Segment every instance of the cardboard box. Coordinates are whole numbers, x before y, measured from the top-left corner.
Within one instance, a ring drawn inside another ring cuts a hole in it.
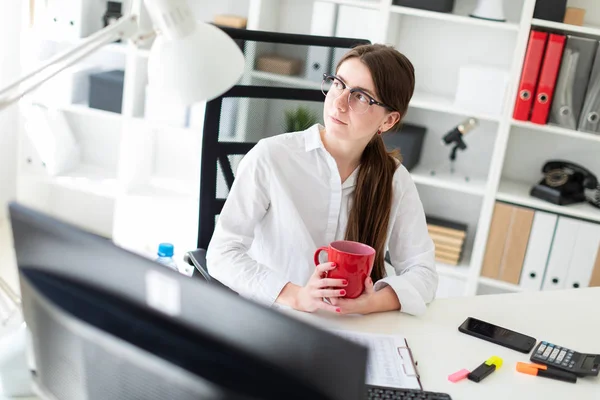
[[[215,16],[213,22],[217,25],[225,26],[228,27],[241,29],[245,29],[247,25],[247,18],[241,16],[221,14]]]
[[[268,55],[263,55],[258,57],[257,61],[256,70],[285,75],[298,75],[301,71],[303,65],[301,59],[294,59],[277,55],[272,54]]]
[[[574,25],[583,26],[585,14],[586,10],[581,8],[567,7],[563,23]]]

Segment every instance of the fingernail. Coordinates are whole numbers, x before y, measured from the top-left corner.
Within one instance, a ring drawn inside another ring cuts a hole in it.
[[[332,263],[331,266],[335,268],[337,266],[336,263]]]
[[[344,296],[346,293],[346,291],[344,290],[340,290],[340,295]]]
[[[339,313],[341,313],[341,309],[340,308],[336,308],[336,312]]]
[[[347,280],[343,280],[342,283],[343,285],[347,285],[348,283],[348,281]]]

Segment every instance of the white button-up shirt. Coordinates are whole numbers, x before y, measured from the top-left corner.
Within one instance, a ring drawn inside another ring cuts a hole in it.
[[[323,128],[317,124],[305,131],[280,135],[260,140],[257,144],[240,162],[233,185],[218,220],[207,253],[207,267],[211,275],[243,296],[270,306],[274,303],[284,286],[289,282],[302,286],[307,283],[315,268],[313,256],[318,247],[327,245],[332,241],[344,239],[358,168],[342,183],[335,160],[324,147],[319,130]],[[438,285],[438,277],[435,267],[434,245],[428,233],[423,207],[415,185],[408,171],[400,164],[393,177],[393,199],[386,246],[395,275],[386,277],[375,283],[375,291],[389,285],[397,295],[403,312],[418,315],[426,311],[426,304],[433,300]]]

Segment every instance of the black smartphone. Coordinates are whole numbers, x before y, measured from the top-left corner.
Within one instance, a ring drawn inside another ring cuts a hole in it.
[[[458,328],[460,332],[515,350],[527,354],[532,350],[536,343],[536,339],[532,337],[480,320],[475,318],[469,317]]]

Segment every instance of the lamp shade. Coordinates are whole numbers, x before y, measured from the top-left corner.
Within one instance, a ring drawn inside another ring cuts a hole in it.
[[[148,64],[148,71],[149,85],[156,94],[165,100],[188,105],[198,102],[210,100],[224,93],[240,79],[244,69],[244,56],[237,44],[225,33],[215,26],[203,23],[197,23],[191,32],[182,37],[172,39],[164,35],[158,35],[151,49]]]

